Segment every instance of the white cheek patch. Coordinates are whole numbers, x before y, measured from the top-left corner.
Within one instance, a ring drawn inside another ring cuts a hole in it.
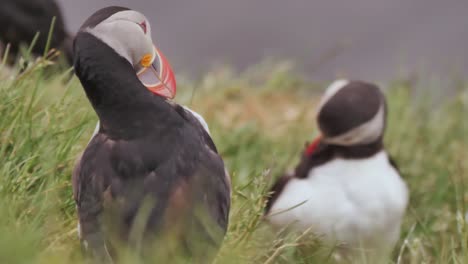
[[[349,146],[359,144],[367,144],[373,142],[379,138],[383,134],[385,119],[384,117],[385,113],[385,108],[383,103],[379,109],[379,110],[373,118],[367,122],[341,135],[334,137],[329,137],[322,139],[327,143],[336,145]]]
[[[147,34],[144,33],[139,24],[147,20],[141,13],[131,10],[119,12],[111,16],[100,23],[93,28],[88,28],[84,30],[91,34],[105,43],[133,65],[137,65],[145,54],[152,53],[153,51],[153,46],[151,36],[151,29],[149,23],[147,23]]]
[[[100,24],[95,27],[91,29],[91,28],[86,29],[86,33],[87,32],[93,35],[105,43],[132,64],[133,64],[133,58],[132,53],[128,47],[126,47],[126,41],[121,41],[126,34],[127,36],[133,32],[133,30],[129,28],[130,26],[123,23],[119,23],[113,22],[111,23]],[[118,24],[123,24],[125,25],[120,25]]]
[[[337,80],[333,82],[333,83],[329,85],[321,99],[317,109],[317,113],[321,113],[320,112],[322,108],[325,104],[329,100],[339,91],[350,83],[350,82],[351,81],[342,79],[343,80]]]

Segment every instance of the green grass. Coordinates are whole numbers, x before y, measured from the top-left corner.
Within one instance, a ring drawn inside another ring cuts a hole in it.
[[[207,74],[198,83],[179,80],[179,94],[175,101],[188,105],[206,117],[216,144],[231,173],[233,189],[229,230],[216,263],[331,263],[326,250],[296,235],[280,236],[262,221],[264,198],[272,181],[284,171],[294,166],[305,143],[317,134],[314,122],[315,103],[326,85],[308,83],[291,74],[286,64],[275,67],[262,66],[250,69],[246,74],[235,75],[228,70],[220,70]],[[0,263],[82,263],[76,231],[76,218],[70,183],[71,174],[76,158],[85,147],[97,120],[76,77],[69,81],[67,74],[44,74],[40,63],[19,77],[0,79]],[[467,230],[463,220],[468,194],[464,187],[468,174],[468,126],[466,120],[468,109],[468,89],[462,86],[456,96],[434,104],[430,94],[418,93],[418,97],[414,96],[414,84],[396,81],[387,88],[389,107],[389,122],[385,140],[388,149],[398,163],[411,191],[411,200],[404,222],[401,238],[389,263],[440,263],[468,263]]]

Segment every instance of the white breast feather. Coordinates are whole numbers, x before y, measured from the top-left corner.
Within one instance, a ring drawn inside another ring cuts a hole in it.
[[[211,136],[210,131],[208,125],[202,116],[196,112],[192,110],[186,106],[183,106],[183,108],[191,113],[200,123],[204,128],[209,135]]]
[[[322,237],[325,242],[334,244],[342,243],[358,247],[375,248],[390,250],[399,238],[401,222],[408,202],[408,191],[406,185],[398,173],[390,164],[386,153],[382,151],[369,159],[353,160],[336,159],[313,169],[306,179],[292,179],[285,187],[283,191],[271,208],[268,218],[271,223],[278,226],[292,225],[299,230],[304,230],[311,228],[312,232]]]

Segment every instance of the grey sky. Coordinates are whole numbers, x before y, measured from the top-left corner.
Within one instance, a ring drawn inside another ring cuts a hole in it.
[[[358,79],[381,81],[393,78],[401,73],[424,72],[432,76],[468,73],[468,1],[464,0],[333,0],[234,0],[172,0],[160,1],[138,0],[60,0],[70,31],[75,31],[84,20],[97,8],[112,5],[123,5],[142,12],[147,16],[152,24],[154,39],[170,60],[177,72],[201,73],[216,62],[230,63],[240,69],[258,62],[267,55],[294,60],[306,75],[315,79],[329,80],[338,75]],[[333,58],[324,59],[331,54],[336,54]]]

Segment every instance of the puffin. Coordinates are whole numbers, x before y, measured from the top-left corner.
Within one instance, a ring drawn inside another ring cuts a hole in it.
[[[78,216],[80,241],[87,256],[99,263],[114,263],[130,252],[145,263],[159,262],[164,263],[210,263],[215,257],[227,230],[230,205],[230,181],[226,169],[206,126],[195,113],[173,102],[176,91],[175,77],[167,59],[152,41],[150,21],[140,12],[125,7],[111,6],[96,11],[81,26],[74,40],[74,71],[81,83],[87,97],[99,119],[98,129],[77,161],[72,177],[73,194]]]
[[[387,106],[385,96],[377,85],[362,81],[336,80],[327,88],[318,105],[316,120],[319,136],[304,148],[300,161],[293,171],[286,173],[273,184],[266,202],[265,219],[276,228],[284,228],[299,232],[310,232],[324,244],[336,249],[337,257],[353,258],[365,256],[368,260],[383,257],[388,257],[400,236],[400,229],[409,199],[408,189],[395,162],[384,148],[383,138],[386,126]]]
[[[54,0],[0,0],[0,34],[0,54],[4,55],[1,47],[2,45],[4,50],[9,43],[10,47],[7,61],[10,65],[14,63],[17,56],[20,51],[20,45],[24,44],[29,47],[37,32],[39,32],[39,36],[31,51],[34,56],[42,56],[46,47],[48,39],[48,35],[53,17],[56,18],[55,24],[51,40],[50,47],[60,50],[63,54],[67,62],[72,66],[72,49],[73,37],[67,31],[63,16],[60,8]]]

